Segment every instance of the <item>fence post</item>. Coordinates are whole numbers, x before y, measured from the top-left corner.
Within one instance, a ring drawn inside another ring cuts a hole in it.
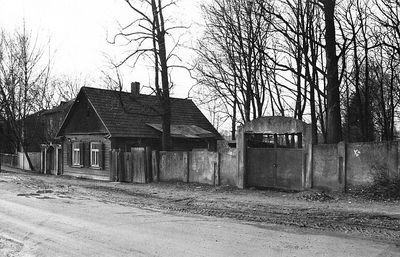
[[[399,157],[400,153],[400,146],[399,141],[396,141],[397,145],[397,175],[400,176],[400,155]]]
[[[186,173],[184,175],[184,182],[189,183],[190,179],[190,152],[184,152],[183,155],[183,159],[184,163],[186,160]]]
[[[306,161],[307,161],[306,167],[305,186],[305,188],[312,188],[313,186],[313,144],[309,144],[308,147],[307,157]]]
[[[237,184],[238,188],[243,189],[246,185],[246,147],[247,149],[244,130],[241,126],[238,130],[237,137],[237,165],[238,177]]]
[[[343,142],[339,142],[337,146],[338,148],[338,156],[339,154],[338,163],[338,180],[340,186],[341,184],[341,189],[345,192],[346,192],[347,182],[347,174],[346,159],[346,155],[347,149],[346,142],[342,141]]]
[[[153,181],[155,182],[159,182],[159,152],[157,150],[153,150],[152,153],[152,165]]]
[[[114,172],[115,168],[114,161],[114,150],[110,150],[109,154],[110,156],[110,181],[114,181],[115,179]]]
[[[149,183],[153,181],[152,166],[152,159],[151,152],[152,154],[151,148],[147,146],[146,148],[145,146],[145,157],[146,175],[146,183]]]
[[[123,173],[123,161],[121,149],[118,149],[117,160],[117,164],[118,170],[117,168],[118,172],[117,170],[118,176],[118,180],[119,182],[123,182],[124,178]]]

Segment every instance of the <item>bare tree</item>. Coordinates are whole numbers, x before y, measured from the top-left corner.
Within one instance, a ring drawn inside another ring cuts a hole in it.
[[[116,34],[114,38],[111,42],[115,44],[120,39],[124,40],[126,46],[130,48],[129,52],[117,66],[130,62],[134,66],[140,60],[152,60],[154,68],[154,91],[160,103],[162,111],[160,114],[162,118],[162,146],[163,150],[169,150],[171,147],[171,135],[170,131],[171,119],[171,110],[170,89],[172,86],[169,76],[169,69],[174,66],[169,64],[172,58],[180,58],[173,52],[179,45],[179,39],[177,43],[172,38],[171,30],[184,27],[168,25],[169,20],[165,18],[164,14],[167,9],[175,4],[175,0],[171,0],[167,2],[159,0],[124,0],[133,13],[133,21],[126,26],[121,27],[120,32]],[[170,42],[175,42],[168,51],[166,46]]]
[[[113,60],[110,56],[105,56],[106,60],[107,60],[107,64],[105,68],[101,70],[102,76],[101,80],[106,88],[112,90],[117,90],[122,91],[124,83],[124,80],[123,75],[120,70],[120,67],[117,62]]]
[[[28,155],[25,121],[26,116],[43,108],[44,98],[43,94],[47,89],[50,71],[50,62],[45,60],[43,48],[38,45],[38,39],[31,36],[31,33],[27,32],[24,24],[22,31],[18,31],[13,34],[9,34],[3,31],[1,34],[0,49],[0,92],[2,107],[13,132],[15,143],[15,147],[25,154],[31,169],[33,168]]]
[[[196,79],[203,87],[207,87],[213,93],[205,96],[217,97],[221,98],[224,104],[222,106],[232,119],[232,138],[234,138],[237,121],[245,122],[265,114],[268,106],[276,106],[281,107],[280,91],[274,92],[277,80],[273,83],[269,83],[269,78],[272,74],[271,70],[277,66],[272,66],[265,54],[270,37],[270,32],[269,28],[271,23],[265,7],[268,3],[240,0],[218,0],[208,4],[204,4],[202,8],[206,23],[204,35],[198,42],[198,57],[195,64],[197,74]],[[275,95],[279,101],[271,100]],[[205,103],[213,99],[203,99]]]
[[[75,99],[81,88],[81,87],[90,86],[91,83],[89,79],[82,74],[78,74],[76,75],[60,75],[56,77],[53,77],[50,81],[51,89],[52,87],[55,92],[55,93],[58,97],[58,102],[61,101],[69,101]]]

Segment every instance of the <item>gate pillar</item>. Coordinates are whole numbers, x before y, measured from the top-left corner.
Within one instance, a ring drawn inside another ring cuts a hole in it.
[[[238,177],[237,184],[238,188],[242,189],[245,187],[246,167],[246,147],[247,149],[245,135],[243,127],[239,127],[238,129],[237,138],[237,161]]]

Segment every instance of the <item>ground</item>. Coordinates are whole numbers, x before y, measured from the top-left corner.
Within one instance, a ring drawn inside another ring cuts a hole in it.
[[[371,201],[360,196],[345,194],[326,194],[318,192],[282,192],[250,189],[241,190],[230,187],[215,187],[197,184],[170,183],[133,184],[104,182],[43,175],[12,170],[0,173],[0,256],[184,256],[400,256],[400,202]]]

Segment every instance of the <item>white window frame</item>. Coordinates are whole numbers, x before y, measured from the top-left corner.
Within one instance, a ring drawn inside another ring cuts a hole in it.
[[[80,150],[80,142],[72,142],[72,165],[75,166],[81,166],[80,159],[81,161],[81,157],[80,155],[82,154]]]
[[[100,168],[100,162],[99,157],[100,159],[100,153],[99,153],[101,145],[101,143],[97,142],[91,142],[90,145],[90,166],[94,168]],[[93,148],[94,145],[98,145],[98,147],[97,148]]]

